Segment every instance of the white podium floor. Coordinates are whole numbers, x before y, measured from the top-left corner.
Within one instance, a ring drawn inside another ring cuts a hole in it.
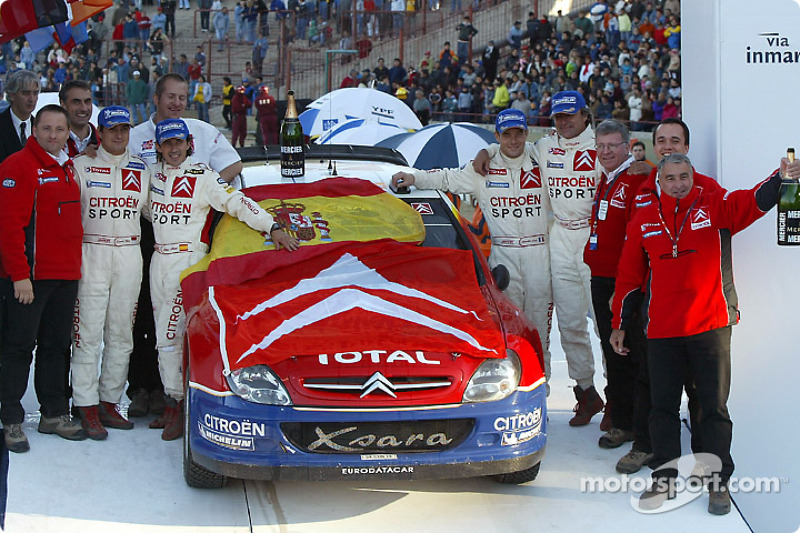
[[[722,517],[708,515],[706,494],[675,510],[647,516],[632,509],[630,492],[589,493],[581,490],[582,477],[607,477],[621,481],[613,467],[630,445],[612,451],[598,448],[600,415],[587,426],[575,429],[568,425],[574,402],[555,323],[552,347],[553,373],[549,403],[549,431],[547,449],[538,480],[524,486],[502,485],[485,478],[413,482],[372,481],[366,482],[257,482],[234,480],[221,490],[199,490],[186,487],[182,476],[181,441],[162,442],[159,431],[146,428],[151,418],[135,419],[136,427],[131,431],[111,431],[107,441],[72,442],[36,432],[37,413],[29,415],[24,427],[31,443],[31,452],[11,455],[6,532],[108,533],[147,532],[261,532],[265,533],[346,532],[506,532],[693,531],[734,533],[751,531],[735,507],[729,515]],[[598,391],[604,386],[598,343],[595,348]],[[32,413],[38,408],[31,383],[24,405]],[[648,478],[650,470],[646,468],[635,477]],[[688,449],[688,435],[684,435],[684,450]]]

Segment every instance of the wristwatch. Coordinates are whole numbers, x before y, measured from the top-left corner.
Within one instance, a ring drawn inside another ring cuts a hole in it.
[[[269,233],[270,235],[274,232],[281,229],[281,228],[280,224],[276,222],[271,227]]]

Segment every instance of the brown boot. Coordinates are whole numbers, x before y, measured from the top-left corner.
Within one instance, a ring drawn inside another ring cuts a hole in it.
[[[118,412],[116,404],[109,402],[103,402],[101,401],[98,409],[100,422],[106,427],[115,429],[128,430],[132,429],[135,425],[133,423],[126,419]]]
[[[581,387],[576,385],[574,388],[574,392],[577,402],[578,402],[574,409],[575,415],[568,423],[572,426],[580,426],[587,425],[593,416],[601,411],[604,407],[604,403],[593,386],[585,390],[581,389]]]
[[[169,441],[178,439],[182,437],[184,432],[183,407],[184,403],[183,400],[177,401],[171,398],[167,398],[167,403],[163,417],[165,421],[165,425],[161,436],[162,440]]]
[[[102,424],[99,418],[98,408],[97,404],[92,406],[82,407],[78,407],[81,422],[81,426],[88,437],[93,440],[104,440],[108,437],[108,433]]]
[[[166,409],[159,417],[152,421],[150,423],[148,427],[151,429],[163,429],[166,424],[166,418],[167,414]]]

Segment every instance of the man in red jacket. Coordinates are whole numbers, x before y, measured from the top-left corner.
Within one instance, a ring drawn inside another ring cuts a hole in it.
[[[41,414],[38,432],[57,435],[70,440],[82,440],[87,437],[80,425],[70,419],[65,388],[65,354],[69,353],[72,320],[80,275],[82,231],[79,187],[71,161],[63,150],[69,135],[68,114],[58,105],[47,105],[40,110],[33,121],[33,135],[22,150],[8,157],[0,167],[0,284],[6,316],[2,329],[3,348],[0,377],[0,415],[4,428],[4,437],[9,450],[19,453],[29,451],[29,443],[21,427],[25,413],[20,401],[26,392],[33,350],[36,345],[35,383]]]
[[[251,108],[252,103],[246,95],[246,90],[244,86],[240,85],[235,88],[234,94],[232,98],[231,109],[233,117],[232,126],[232,132],[231,145],[235,147],[238,139],[239,147],[244,147],[245,140],[247,135],[247,111]]]
[[[646,356],[641,357],[634,390],[634,409],[633,428],[635,438],[630,451],[619,460],[616,466],[617,473],[631,474],[639,471],[652,457],[652,448],[649,428],[650,394],[648,360]],[[687,124],[678,118],[662,120],[652,133],[653,147],[658,161],[671,153],[688,154],[690,147],[690,132]],[[627,170],[628,174],[640,174],[646,176],[634,199],[634,211],[649,205],[659,197],[656,182],[657,169],[641,161],[634,161]],[[691,447],[694,454],[703,452],[700,424],[700,411],[693,377],[690,370],[686,378],[685,388],[688,399],[689,418],[691,422]],[[693,171],[693,184],[703,187],[706,192],[724,190],[715,179]]]
[[[263,85],[260,89],[256,98],[255,105],[257,109],[258,122],[261,130],[263,145],[278,144],[278,126],[277,107],[275,98],[269,94],[269,88]]]
[[[627,228],[627,237],[618,269],[612,310],[614,315],[610,344],[619,355],[628,353],[624,341],[629,320],[641,306],[643,285],[649,275],[645,297],[647,344],[652,404],[650,423],[653,452],[653,485],[640,496],[639,507],[646,510],[658,509],[667,499],[675,497],[678,458],[681,454],[679,404],[688,369],[693,375],[700,405],[703,451],[719,458],[721,465],[710,478],[708,511],[713,514],[727,514],[730,510],[730,495],[726,486],[735,468],[730,453],[732,426],[727,407],[730,384],[730,327],[738,322],[737,296],[733,282],[731,255],[731,236],[744,229],[766,213],[777,202],[781,176],[800,177],[800,163],[782,159],[781,168],[751,190],[713,191],[695,184],[691,162],[685,154],[673,153],[659,161],[657,184],[662,192],[653,202],[637,211]]]
[[[597,154],[601,169],[590,218],[590,236],[584,250],[584,261],[591,269],[591,293],[594,312],[606,366],[607,381],[606,394],[606,406],[612,427],[598,440],[601,448],[616,448],[634,439],[634,388],[639,363],[644,354],[644,338],[640,314],[627,328],[627,344],[631,351],[627,357],[614,352],[609,343],[612,317],[609,303],[613,294],[619,258],[625,239],[625,229],[632,215],[635,194],[645,179],[645,175],[628,173],[629,168],[634,159],[629,150],[630,136],[625,126],[616,120],[605,120],[595,130]]]

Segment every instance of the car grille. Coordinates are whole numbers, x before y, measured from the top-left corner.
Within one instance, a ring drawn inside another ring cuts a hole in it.
[[[446,388],[452,385],[451,379],[446,377],[398,377],[390,379],[377,372],[368,377],[311,378],[303,381],[303,388],[343,394],[355,395],[362,398],[371,394],[386,395],[396,398],[404,392],[427,391]]]
[[[474,419],[448,419],[444,420],[382,422],[307,423],[293,422],[282,423],[281,428],[287,439],[296,447],[309,453],[343,453],[388,452],[397,453],[443,451],[459,445],[470,433],[474,426]]]

